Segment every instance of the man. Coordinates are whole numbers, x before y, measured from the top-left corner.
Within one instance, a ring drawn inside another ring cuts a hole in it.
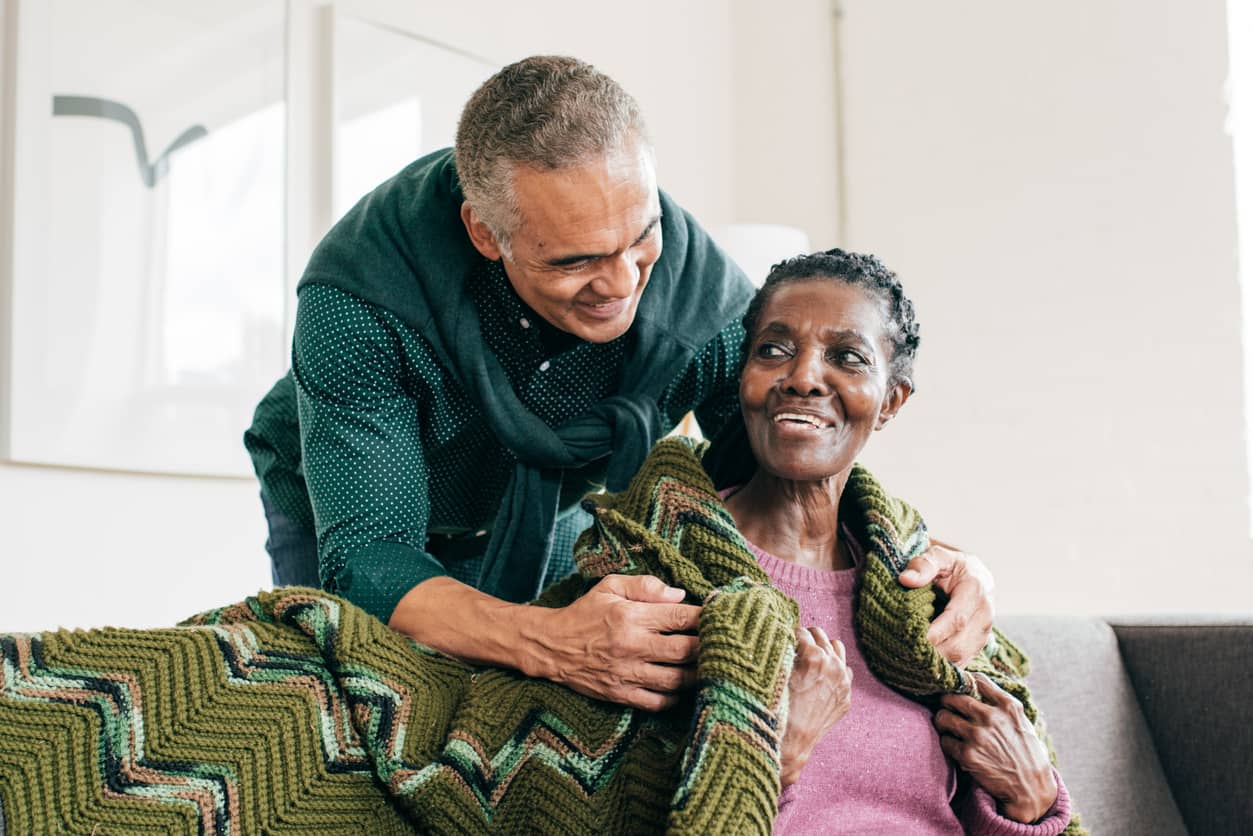
[[[416,640],[467,661],[510,667],[599,698],[655,710],[671,705],[693,678],[698,610],[656,578],[611,576],[564,610],[519,606],[572,567],[567,529],[578,527],[577,499],[597,485],[622,488],[656,438],[691,409],[709,433],[738,408],[736,374],[749,283],[686,213],[656,187],[652,148],[635,102],[612,80],[573,58],[537,57],[506,67],[475,93],[463,112],[454,149],[423,157],[366,197],[333,228],[316,250],[300,284],[292,370],[265,398],[245,439],[261,480],[277,583],[321,583]],[[937,646],[954,658],[969,658],[984,644],[991,620],[986,570],[959,554],[935,548],[910,576],[918,586],[939,574],[953,601],[934,629]],[[311,568],[316,521],[317,574]]]

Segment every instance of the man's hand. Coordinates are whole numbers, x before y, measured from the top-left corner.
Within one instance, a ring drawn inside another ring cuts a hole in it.
[[[1057,799],[1058,789],[1046,748],[1037,735],[1019,702],[982,674],[974,674],[984,702],[962,695],[949,694],[940,698],[943,708],[936,713],[933,722],[941,734],[940,743],[944,751],[986,791],[998,800],[1005,816],[1018,822],[1031,823],[1043,817]]]
[[[610,575],[600,580],[590,591],[565,608],[545,611],[535,607],[536,614],[546,613],[528,639],[538,650],[529,663],[522,664],[523,672],[556,681],[582,694],[651,711],[663,710],[679,702],[679,692],[694,685],[696,674],[693,664],[698,648],[699,607],[682,603],[685,593],[651,576]]]
[[[921,555],[911,560],[899,577],[900,584],[914,589],[932,582],[949,596],[949,601],[940,615],[932,624],[926,637],[945,658],[959,666],[966,666],[986,644],[990,637],[993,620],[993,596],[994,581],[987,567],[975,556],[965,554],[948,545],[933,539],[930,547]]]
[[[845,648],[839,640],[833,644],[820,627],[797,628],[796,656],[790,679],[787,725],[781,747],[782,772],[781,783],[784,788],[795,783],[817,744],[848,711],[851,705],[852,670],[845,663]]]

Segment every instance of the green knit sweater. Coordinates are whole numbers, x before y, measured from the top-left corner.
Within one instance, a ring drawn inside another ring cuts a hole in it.
[[[794,654],[795,604],[768,584],[706,476],[692,442],[673,438],[659,443],[627,491],[589,501],[596,520],[575,549],[580,573],[549,589],[535,605],[563,606],[608,572],[651,573],[685,589],[702,606],[697,688],[680,707],[654,715],[584,697],[555,684],[496,669],[475,669],[412,643],[344,600],[309,589],[285,588],[199,615],[174,629],[67,631],[0,637],[0,819],[12,832],[127,833],[399,832],[676,833],[770,833],[779,793],[779,741],[786,718],[786,685]],[[869,662],[887,683],[918,694],[959,689],[963,677],[924,646],[933,593],[900,588],[894,573],[926,542],[920,519],[907,505],[887,499],[863,470],[848,484],[863,512],[854,525],[870,556],[858,615]],[[1023,656],[999,635],[977,664],[1022,697]]]

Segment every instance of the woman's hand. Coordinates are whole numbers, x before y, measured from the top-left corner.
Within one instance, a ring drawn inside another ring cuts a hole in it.
[[[852,670],[845,664],[845,648],[839,640],[832,642],[820,627],[797,628],[796,657],[789,682],[789,703],[787,725],[782,744],[782,786],[787,787],[796,781],[818,742],[848,712],[851,702]]]
[[[1036,734],[1020,703],[983,674],[974,674],[983,702],[964,695],[946,695],[941,698],[943,708],[934,716],[934,724],[941,734],[940,742],[944,751],[986,791],[997,799],[1005,816],[1018,822],[1031,823],[1044,816],[1057,798],[1058,789],[1045,746]]]

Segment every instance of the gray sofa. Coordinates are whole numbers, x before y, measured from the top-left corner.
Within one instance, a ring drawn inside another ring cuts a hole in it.
[[[1253,618],[1187,617],[1106,620],[1075,617],[1011,616],[998,619],[998,625],[1032,656],[1032,671],[1028,680],[1045,716],[1069,790],[1086,826],[1097,836],[1148,836],[1184,834],[1195,836],[1248,836],[1253,833]]]

